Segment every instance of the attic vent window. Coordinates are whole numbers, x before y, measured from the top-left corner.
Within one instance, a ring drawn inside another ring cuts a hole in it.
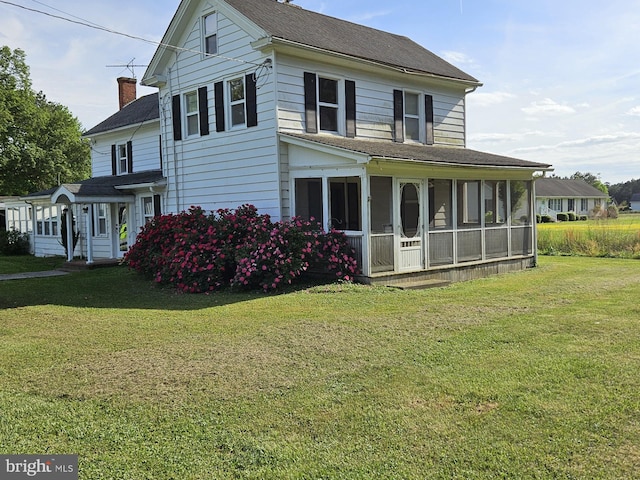
[[[217,14],[213,13],[204,17],[203,21],[204,27],[204,51],[208,54],[217,54],[218,51],[217,46]]]

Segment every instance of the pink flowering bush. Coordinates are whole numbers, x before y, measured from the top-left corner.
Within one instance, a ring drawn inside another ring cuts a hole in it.
[[[336,231],[325,233],[317,222],[295,218],[289,221],[272,223],[268,215],[260,215],[254,206],[244,205],[235,210],[223,209],[207,215],[200,207],[193,207],[187,212],[156,217],[142,228],[135,243],[124,257],[130,268],[149,276],[159,283],[173,285],[181,291],[194,293],[217,290],[229,286],[246,289],[274,290],[293,283],[310,271],[326,273],[349,282],[359,272],[353,251],[343,233]]]

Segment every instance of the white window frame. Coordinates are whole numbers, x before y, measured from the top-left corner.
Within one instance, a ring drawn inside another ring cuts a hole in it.
[[[588,211],[589,207],[589,203],[588,199],[584,198],[582,198],[581,201],[581,211]]]
[[[425,124],[424,97],[420,92],[410,91],[403,91],[403,113],[404,117],[403,120],[404,138],[406,143],[424,143],[425,136],[426,134],[424,124]],[[418,138],[416,139],[409,138],[407,127],[407,119],[417,120],[418,124]],[[407,104],[407,95],[411,95],[416,96],[417,108],[417,114],[408,113]]]
[[[127,144],[117,144],[117,173],[118,175],[130,173],[128,170],[129,159],[128,158]]]
[[[194,137],[200,135],[199,102],[198,93],[196,90],[185,93],[183,96],[184,105],[185,133],[185,137]],[[190,110],[189,108],[190,104],[189,99],[192,95],[195,99],[195,110]],[[190,119],[195,119],[194,125],[195,127],[195,131],[190,131]]]
[[[317,101],[317,126],[318,132],[331,133],[340,135],[344,135],[345,128],[344,111],[344,83],[343,79],[329,75],[318,73],[316,77]],[[321,89],[320,87],[322,79],[336,82],[336,97],[337,103],[325,102],[321,101]],[[328,108],[335,109],[336,113],[336,130],[323,129],[321,122],[323,108]]]
[[[226,81],[227,111],[228,124],[230,129],[246,128],[247,120],[246,95],[246,84],[244,75],[230,79]],[[232,83],[238,81],[242,83],[242,98],[233,100],[232,87]],[[243,113],[243,122],[234,124],[234,118],[233,113],[234,107],[237,107],[242,105]]]
[[[218,16],[216,11],[211,13],[207,14],[202,17],[202,51],[205,57],[218,54]],[[214,51],[209,51],[209,44],[208,40],[213,37],[215,42],[215,47]],[[207,21],[211,19],[211,24]],[[211,30],[208,29],[209,26]]]
[[[108,204],[105,203],[93,204],[94,237],[106,237],[108,234],[108,215],[109,209]]]
[[[36,206],[36,235],[38,236],[55,237],[59,235],[60,231],[60,208],[56,205],[52,205],[50,206]]]
[[[143,224],[150,222],[155,216],[155,212],[156,210],[154,202],[154,195],[141,197],[141,208]],[[146,207],[148,201],[151,206],[151,213],[147,212]]]
[[[558,212],[562,212],[562,209],[563,203],[561,198],[550,198],[548,201],[548,208],[551,210]],[[558,207],[560,208],[555,208]]]

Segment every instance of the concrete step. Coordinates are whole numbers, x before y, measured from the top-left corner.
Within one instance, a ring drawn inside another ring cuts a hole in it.
[[[451,284],[451,282],[447,280],[435,279],[425,279],[423,280],[414,280],[408,281],[390,282],[384,283],[388,287],[395,288],[403,290],[413,290],[434,288],[445,287]]]

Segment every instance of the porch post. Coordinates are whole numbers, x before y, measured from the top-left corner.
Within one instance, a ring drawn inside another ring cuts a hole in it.
[[[370,200],[369,177],[366,171],[360,178],[361,180],[361,196],[360,200],[361,206],[361,220],[362,236],[361,249],[362,265],[360,265],[363,276],[370,277],[370,244],[371,238],[370,215],[370,211],[371,205]]]
[[[73,232],[72,227],[73,217],[73,213],[71,205],[67,205],[66,210],[66,226],[65,226],[67,234],[67,261],[70,262],[73,260]]]
[[[86,231],[87,253],[87,259],[86,264],[93,264],[93,247],[92,242],[93,237],[92,233],[93,217],[93,205],[88,203],[86,213]]]

